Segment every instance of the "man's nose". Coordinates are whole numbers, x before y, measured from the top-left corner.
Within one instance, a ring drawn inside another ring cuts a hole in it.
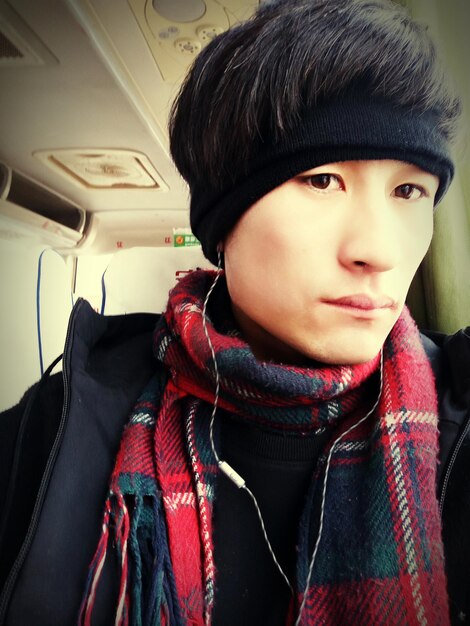
[[[348,221],[343,231],[343,236],[340,251],[340,262],[350,269],[357,271],[384,272],[393,269],[399,261],[401,248],[403,244],[398,220],[387,197],[371,197],[363,198],[356,202],[348,217]]]

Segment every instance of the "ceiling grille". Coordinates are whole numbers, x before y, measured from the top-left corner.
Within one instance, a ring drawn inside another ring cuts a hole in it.
[[[0,59],[20,59],[24,57],[21,51],[13,44],[11,40],[7,38],[5,34],[0,31]]]
[[[38,36],[18,13],[13,8],[7,0],[0,0],[0,68],[13,67],[13,68],[53,64],[57,63],[57,60]]]

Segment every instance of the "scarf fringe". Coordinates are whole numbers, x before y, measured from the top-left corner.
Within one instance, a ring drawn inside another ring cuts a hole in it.
[[[129,626],[129,596],[127,592],[128,578],[128,543],[130,524],[129,513],[122,494],[117,494],[117,509],[115,513],[110,500],[114,496],[111,492],[106,501],[101,535],[98,546],[89,569],[84,598],[81,606],[78,624],[82,626],[91,626],[91,620],[96,600],[96,593],[108,552],[110,520],[117,517],[117,523],[115,532],[117,548],[120,556],[121,576],[119,589],[118,604],[115,620],[115,626]]]
[[[163,626],[183,626],[177,599],[177,592],[167,545],[166,528],[161,505],[158,498],[151,497],[152,505],[145,505],[143,496],[132,496],[134,504],[131,514],[122,494],[110,492],[105,504],[101,537],[90,565],[77,626],[91,626],[98,588],[110,544],[110,527],[114,526],[115,545],[118,555],[120,574],[119,592],[114,626]],[[152,515],[155,530],[149,547],[146,537],[139,537],[140,522],[145,513]],[[148,588],[143,588],[143,562],[149,562],[153,565]],[[132,613],[130,609],[132,597]],[[142,602],[146,595],[146,602]]]
[[[145,626],[184,626],[180,613],[180,609],[178,601],[178,595],[174,578],[168,543],[166,523],[164,519],[161,500],[156,499],[154,505],[155,526],[154,539],[154,553],[156,556],[152,577],[153,585],[151,600],[148,604],[152,611],[155,621],[148,620]]]
[[[214,601],[214,585],[215,569],[212,532],[211,512],[208,495],[208,487],[204,479],[204,465],[199,455],[195,427],[195,421],[197,410],[202,404],[197,400],[192,402],[188,409],[188,415],[186,421],[186,438],[189,457],[191,462],[196,494],[196,507],[199,519],[199,534],[203,557],[202,562],[204,593],[204,624],[211,624]],[[215,465],[216,461],[214,457],[211,462]]]
[[[109,496],[105,503],[104,519],[103,519],[101,536],[96,550],[89,568],[85,589],[84,597],[81,606],[78,622],[79,626],[91,626],[91,618],[95,604],[97,587],[99,582],[106,557],[109,534],[109,523],[112,510]]]
[[[130,524],[129,513],[122,494],[117,494],[117,499],[118,507],[120,512],[118,524],[116,531],[117,546],[121,559],[121,576],[117,610],[115,622],[115,626],[128,626],[129,620],[129,596],[127,591],[128,581],[128,543]]]
[[[133,559],[133,574],[132,597],[132,610],[135,615],[134,622],[137,626],[142,626],[142,562],[141,547],[138,540],[138,529],[143,507],[143,498],[140,496],[135,496],[135,504],[131,522],[130,537],[129,535],[130,552]]]

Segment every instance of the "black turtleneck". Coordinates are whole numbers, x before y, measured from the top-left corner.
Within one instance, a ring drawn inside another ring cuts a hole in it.
[[[224,415],[221,421],[221,439],[219,456],[226,461],[241,475],[256,498],[264,520],[268,536],[278,560],[295,589],[296,548],[299,522],[307,490],[318,458],[326,442],[326,433],[319,435],[284,434],[241,423]],[[290,597],[290,590],[274,563],[263,536],[259,519],[253,501],[245,491],[236,487],[225,475],[219,474],[214,509],[214,540],[216,579],[214,626],[284,626]]]

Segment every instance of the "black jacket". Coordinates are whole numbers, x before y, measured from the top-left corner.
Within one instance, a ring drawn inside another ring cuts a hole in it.
[[[107,317],[97,315],[85,301],[79,300],[71,316],[63,358],[63,373],[50,376],[50,371],[26,393],[20,403],[0,416],[0,589],[0,626],[67,626],[75,623],[83,591],[87,569],[98,540],[104,499],[123,427],[138,395],[155,370],[151,337],[158,316],[147,314]],[[438,493],[443,520],[443,532],[452,620],[453,625],[470,622],[470,328],[450,336],[434,333],[423,335],[423,343],[435,371],[440,403],[440,462],[438,466]],[[105,570],[103,592],[97,600],[95,624],[107,626],[110,607],[114,602],[116,580]]]

